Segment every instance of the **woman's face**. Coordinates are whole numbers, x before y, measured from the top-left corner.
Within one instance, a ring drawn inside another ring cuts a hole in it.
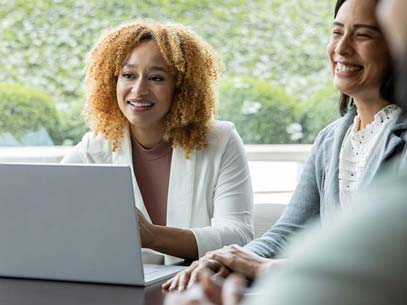
[[[380,95],[380,88],[385,76],[389,63],[389,56],[387,46],[382,34],[378,27],[375,16],[376,0],[347,0],[340,8],[334,22],[330,41],[328,45],[328,53],[330,65],[334,79],[334,85],[337,89],[346,94],[355,98],[378,98]]]
[[[175,91],[175,76],[170,72],[170,68],[165,61],[157,45],[154,41],[147,41],[142,43],[132,50],[125,60],[117,81],[116,91],[119,108],[123,114],[131,124],[133,130],[135,129],[140,132],[147,129],[150,131],[155,130],[159,131],[163,130],[165,118],[170,109]]]

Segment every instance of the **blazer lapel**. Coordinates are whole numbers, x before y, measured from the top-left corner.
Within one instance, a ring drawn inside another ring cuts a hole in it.
[[[184,152],[181,148],[174,148],[171,165],[167,207],[167,225],[172,227],[185,228],[190,226],[192,204],[193,200],[195,175],[196,155],[196,150],[192,151],[189,159],[185,159]]]
[[[128,126],[125,129],[124,136],[122,140],[121,148],[117,151],[112,153],[112,160],[113,164],[121,164],[130,165],[131,169],[133,187],[134,195],[136,206],[142,213],[147,220],[151,223],[151,219],[145,207],[140,190],[138,186],[134,172],[132,156],[132,149],[130,136],[130,132]]]

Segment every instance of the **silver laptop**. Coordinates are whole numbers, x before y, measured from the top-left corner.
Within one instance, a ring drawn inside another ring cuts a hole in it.
[[[131,170],[130,166],[103,165],[16,164],[0,164],[0,276],[91,282],[134,285],[148,285],[170,277],[184,268],[181,266],[143,265],[137,219],[133,191]]]

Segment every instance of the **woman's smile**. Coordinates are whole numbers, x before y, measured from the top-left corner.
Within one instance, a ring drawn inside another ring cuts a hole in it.
[[[131,99],[127,99],[127,104],[130,110],[134,112],[145,112],[150,110],[155,104],[152,102],[148,101],[144,99],[130,98]]]
[[[335,65],[335,76],[340,77],[353,77],[359,74],[364,69],[363,66],[349,63],[343,62],[336,62]]]

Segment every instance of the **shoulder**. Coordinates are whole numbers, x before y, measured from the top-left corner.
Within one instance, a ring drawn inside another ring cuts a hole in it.
[[[320,137],[327,138],[333,136],[338,130],[339,129],[346,128],[346,129],[351,125],[353,121],[354,115],[348,114],[346,114],[346,115],[332,122],[322,129],[319,134]]]
[[[228,154],[232,152],[238,153],[244,149],[244,147],[241,139],[237,132],[233,123],[226,121],[221,121],[215,120],[209,130],[207,138],[208,144],[206,148],[201,150],[197,151],[198,155],[213,156],[222,156],[227,150]]]
[[[208,135],[208,145],[227,143],[230,139],[232,137],[239,137],[233,123],[228,121],[224,121],[216,120],[214,122],[209,130]]]
[[[83,137],[80,144],[84,153],[92,155],[95,154],[111,154],[112,150],[112,146],[109,140],[105,138],[106,137],[102,134],[91,131],[87,133],[83,136]]]

